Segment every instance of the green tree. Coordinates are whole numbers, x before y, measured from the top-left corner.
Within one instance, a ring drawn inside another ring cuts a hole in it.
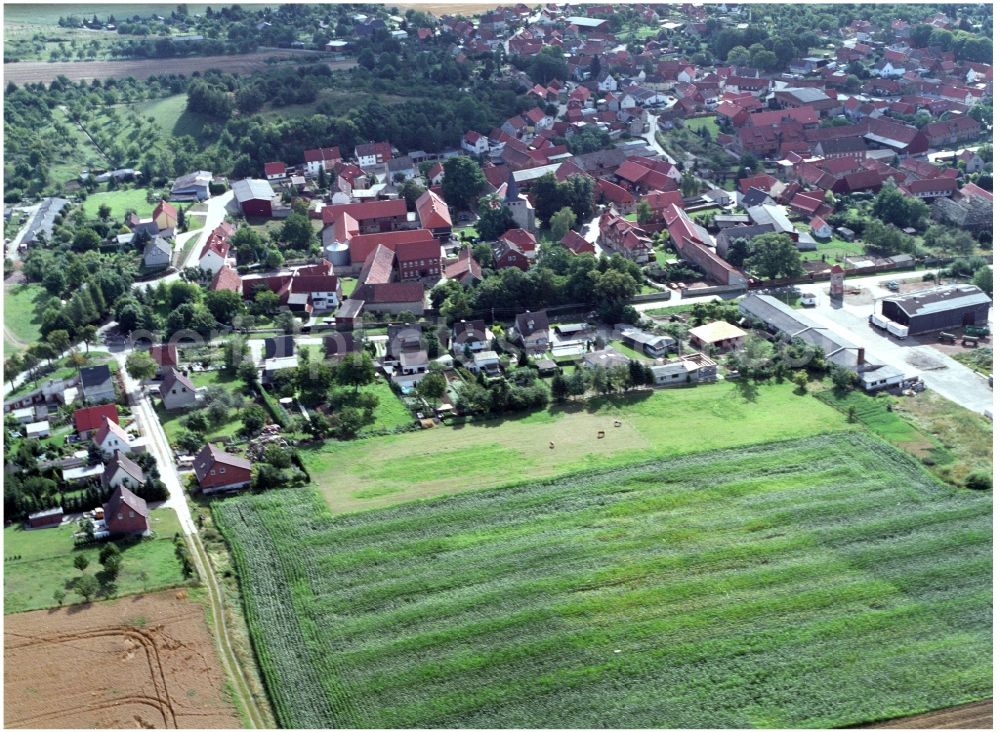
[[[101,245],[101,237],[93,228],[87,227],[78,231],[73,239],[72,248],[78,252],[82,252],[95,250]]]
[[[726,61],[727,65],[743,66],[744,67],[749,65],[751,61],[751,57],[747,48],[741,45],[737,45],[730,49],[726,57]]]
[[[751,243],[752,253],[746,260],[745,264],[747,270],[757,277],[766,279],[789,278],[801,275],[803,271],[800,254],[795,245],[787,235],[779,233],[769,233],[754,237]]]
[[[74,558],[73,563],[74,567],[83,573],[89,565],[89,559],[83,554],[77,554]]]
[[[902,228],[919,225],[929,214],[929,208],[924,202],[916,198],[906,196],[899,190],[894,181],[890,178],[882,187],[875,199],[872,210],[873,214],[884,222]]]
[[[552,215],[549,222],[550,232],[554,240],[560,241],[573,226],[576,222],[576,215],[570,207],[565,206]]]
[[[558,371],[551,382],[551,395],[554,400],[559,403],[565,402],[570,393],[569,386],[565,377],[560,370]]]
[[[796,370],[792,376],[792,382],[796,385],[798,393],[802,394],[806,393],[806,389],[808,384],[808,374],[803,370]]]
[[[232,324],[236,316],[244,312],[245,308],[243,298],[239,293],[228,290],[214,290],[208,292],[205,297],[205,304],[208,310],[218,322],[227,325]]]
[[[507,230],[516,226],[512,213],[507,207],[503,205],[496,194],[491,194],[480,199],[479,206],[479,218],[476,224],[476,229],[480,238],[485,241],[492,241],[497,239]]]
[[[479,193],[486,185],[487,181],[479,165],[470,157],[461,155],[449,159],[443,163],[444,175],[442,189],[443,195],[448,204],[460,208],[468,208],[471,201],[475,201]]]
[[[106,221],[110,218],[111,214],[111,207],[106,203],[100,203],[98,210],[98,216],[102,221]]]
[[[84,602],[89,602],[96,594],[99,588],[96,578],[91,575],[84,574],[76,580],[75,587],[76,592],[80,595]]]
[[[445,378],[441,373],[435,372],[430,372],[417,385],[416,390],[418,395],[430,403],[435,404],[439,402],[443,397],[447,390],[447,383]]]
[[[243,427],[243,431],[249,435],[255,435],[261,431],[266,423],[267,415],[263,408],[257,405],[251,405],[240,411],[240,417]]]
[[[61,354],[70,348],[70,337],[68,332],[63,329],[58,329],[49,332],[45,339],[50,344],[57,354]]]
[[[840,391],[847,391],[853,388],[857,382],[857,375],[852,371],[839,365],[833,365],[830,370],[831,377],[835,388]]]
[[[972,278],[972,284],[978,287],[991,297],[993,292],[993,284],[992,269],[987,265],[976,270]]]
[[[651,204],[646,200],[640,200],[636,207],[636,214],[638,223],[643,224],[649,223],[654,219],[654,214]]]
[[[139,381],[151,379],[156,374],[157,368],[156,362],[144,351],[135,351],[127,356],[125,367],[127,373],[134,379]]]
[[[405,181],[400,188],[400,195],[407,201],[407,207],[409,211],[415,211],[416,202],[426,189],[417,179],[413,178]]]
[[[78,332],[81,339],[84,343],[88,354],[89,354],[89,346],[97,341],[97,326],[89,324],[80,328]]]
[[[285,220],[280,231],[280,239],[295,249],[309,249],[317,240],[316,233],[308,216],[298,213],[292,213]]]
[[[53,598],[61,608],[66,596],[65,590],[61,587],[57,587],[53,594]]]
[[[364,353],[354,353],[346,356],[338,365],[336,371],[336,379],[338,383],[347,386],[353,386],[356,393],[361,387],[373,382],[376,374],[370,358]]]

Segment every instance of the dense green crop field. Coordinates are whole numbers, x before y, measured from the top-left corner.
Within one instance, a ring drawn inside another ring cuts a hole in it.
[[[938,484],[908,456],[862,433],[842,432],[777,443],[702,453],[520,486],[473,492],[334,517],[313,490],[287,490],[227,499],[213,504],[215,518],[233,549],[254,642],[280,724],[291,727],[829,727],[899,716],[988,697],[991,693],[991,496]]]

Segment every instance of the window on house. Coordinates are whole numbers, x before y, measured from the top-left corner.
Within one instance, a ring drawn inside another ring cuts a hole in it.
[[[210,470],[210,475],[214,476],[216,473],[215,469],[211,469],[213,470]]]
[[[134,511],[129,510],[129,518],[133,518],[135,515]]]
[[[225,472],[225,468],[224,467],[220,467],[219,469],[219,473],[222,474],[226,473]]]
[[[123,518],[123,514],[122,513],[118,513],[117,515],[117,519],[120,520],[124,519]]]

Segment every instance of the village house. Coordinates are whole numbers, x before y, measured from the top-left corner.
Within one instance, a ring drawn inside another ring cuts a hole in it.
[[[549,334],[549,320],[545,310],[532,312],[526,312],[515,317],[514,333],[517,341],[530,353],[544,352],[548,350],[550,341]]]
[[[235,490],[249,486],[251,479],[252,467],[250,461],[227,452],[210,443],[204,446],[195,457],[193,465],[196,478],[202,492],[206,494]]]
[[[359,145],[355,147],[355,159],[362,168],[368,167],[387,162],[392,158],[392,148],[389,142],[380,142],[378,143],[370,143]]]
[[[190,379],[182,373],[171,367],[167,370],[159,389],[160,396],[165,410],[172,411],[194,407],[198,402],[198,390]]]
[[[144,267],[151,270],[156,269],[162,269],[168,267],[172,260],[173,252],[173,248],[172,244],[161,236],[157,235],[147,241],[143,250],[143,263]]]
[[[88,439],[104,426],[105,418],[119,424],[117,408],[115,404],[103,404],[95,406],[81,408],[74,411],[73,418],[75,433],[82,439]]]
[[[492,335],[486,327],[485,323],[482,319],[469,321],[462,320],[452,325],[451,342],[451,351],[456,357],[462,356],[467,349],[474,354],[487,349],[492,341]]]
[[[111,371],[105,363],[97,366],[83,367],[79,369],[80,384],[84,401],[91,403],[97,403],[115,400],[115,391]]]
[[[150,533],[149,518],[149,510],[145,500],[136,495],[124,485],[119,485],[112,494],[107,503],[103,504],[105,528],[112,537],[124,535],[142,535]]]
[[[601,246],[611,250],[639,264],[646,264],[652,257],[652,242],[640,226],[621,217],[613,207],[609,207],[601,216],[599,220],[599,233],[598,242]]]
[[[107,464],[101,477],[102,486],[115,489],[123,487],[131,490],[138,488],[145,483],[146,479],[143,470],[139,466],[120,451],[116,450],[112,458]]]
[[[117,422],[105,417],[102,425],[93,435],[93,442],[98,446],[105,457],[111,457],[117,450],[128,454],[133,451],[131,438],[128,434]]]

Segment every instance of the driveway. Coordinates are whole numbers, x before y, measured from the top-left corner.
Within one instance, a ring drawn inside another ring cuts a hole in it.
[[[913,338],[898,339],[870,326],[867,318],[873,311],[872,303],[852,304],[848,302],[834,306],[827,293],[828,283],[798,286],[801,291],[815,293],[818,306],[808,311],[812,318],[835,333],[852,340],[864,347],[866,361],[893,366],[908,376],[919,376],[927,386],[951,401],[979,414],[992,407],[993,393],[986,379],[944,353]],[[889,293],[878,283],[891,279],[902,279],[900,273],[848,280],[848,285],[858,287],[875,297],[883,297]]]

